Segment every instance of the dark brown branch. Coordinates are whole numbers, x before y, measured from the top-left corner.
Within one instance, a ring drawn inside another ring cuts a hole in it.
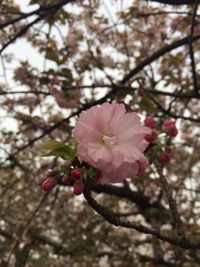
[[[22,171],[26,173],[27,171],[28,173],[28,169],[27,166],[23,165],[14,155],[10,154],[7,150],[2,147],[0,147],[1,151],[2,150],[8,155],[7,160],[8,160],[12,161],[15,165],[19,167]]]
[[[28,229],[29,226],[34,219],[36,215],[42,206],[46,199],[48,195],[48,193],[46,193],[42,198],[29,218],[26,222],[24,226],[20,232],[18,234],[14,241],[10,251],[8,255],[7,262],[8,263],[9,263],[11,256],[13,253],[17,248],[20,242],[22,237]]]
[[[28,24],[24,27],[16,34],[10,39],[9,40],[7,43],[3,44],[3,45],[0,50],[0,54],[2,54],[2,53],[8,46],[14,42],[20,37],[24,35],[29,29],[32,26],[37,23],[41,20],[42,20],[44,16],[44,15],[37,18],[30,23]]]
[[[198,7],[199,0],[196,0],[195,3],[193,11],[191,26],[190,35],[190,40],[188,46],[189,44],[189,52],[191,63],[192,74],[193,80],[193,85],[194,95],[198,95],[198,84],[196,70],[196,66],[195,62],[193,46],[192,39],[194,32],[195,23],[195,19]]]
[[[91,188],[94,192],[99,193],[105,193],[111,195],[118,196],[118,197],[127,199],[132,202],[137,204],[138,205],[140,209],[145,210],[151,208],[156,208],[162,210],[163,208],[159,202],[150,203],[150,199],[146,196],[145,197],[142,193],[133,191],[126,187],[109,185],[104,185],[98,184],[100,185],[96,185]]]
[[[200,120],[200,117],[196,118],[190,117],[186,117],[178,114],[178,115],[173,113],[168,110],[164,109],[162,105],[154,98],[151,96],[152,95],[148,93],[148,90],[145,90],[146,95],[147,95],[158,108],[162,113],[170,117],[177,119],[181,119],[190,121],[194,122],[198,122],[199,124]]]
[[[22,14],[18,17],[1,24],[0,25],[0,29],[2,29],[17,22],[32,16],[35,15],[43,15],[50,14],[48,13],[52,10],[57,10],[63,6],[71,2],[76,1],[74,0],[63,0],[59,2],[58,3],[49,5],[43,6],[39,8],[38,9],[28,13],[24,13]]]
[[[139,256],[140,262],[144,262],[145,263],[147,262],[153,264],[157,264],[164,267],[174,267],[174,264],[172,263],[170,263],[164,260],[165,259],[155,258],[151,257],[137,253],[138,258]]]
[[[174,5],[191,5],[195,4],[195,0],[146,0],[144,1],[152,2],[156,2],[165,4]]]
[[[171,213],[174,221],[178,236],[183,239],[186,239],[185,234],[183,230],[183,224],[180,217],[180,214],[178,213],[177,206],[175,199],[174,199],[172,190],[170,187],[166,178],[163,174],[163,170],[160,164],[157,159],[154,159],[153,161],[160,179],[163,189],[167,197]],[[153,157],[151,154],[151,158]]]
[[[10,91],[6,92],[0,92],[0,95],[8,95],[23,94],[30,94],[41,95],[39,94],[46,95],[52,95],[48,92],[42,91]]]
[[[84,192],[85,199],[86,199],[89,205],[107,221],[111,224],[115,226],[121,226],[127,228],[136,230],[139,232],[146,234],[150,234],[154,236],[163,241],[165,241],[177,246],[187,249],[196,248],[200,248],[200,241],[194,242],[193,242],[185,238],[184,243],[182,239],[178,237],[174,237],[161,233],[159,229],[156,229],[150,228],[141,224],[133,222],[130,222],[121,218],[120,218],[106,208],[101,205],[95,200],[93,198],[90,191],[89,191],[87,187]]]
[[[123,79],[120,83],[120,84],[124,84],[128,81],[145,67],[153,62],[162,56],[171,51],[177,48],[187,44],[190,42],[190,36],[188,36],[186,37],[176,41],[169,45],[167,45],[160,49],[149,57],[144,60],[137,66],[130,71]],[[192,37],[192,41],[198,40],[200,38],[200,34]]]
[[[155,95],[160,95],[174,97],[177,99],[200,99],[200,97],[198,94],[197,96],[191,93],[182,93],[162,91],[160,90],[146,89],[145,91]],[[114,86],[111,84],[95,84],[91,85],[87,85],[71,86],[67,86],[61,89],[64,91],[77,90],[86,88],[88,89],[92,89],[111,88]],[[42,91],[28,91],[23,90],[25,91],[16,91],[0,92],[0,95],[6,95],[25,94],[30,94],[51,96],[52,95],[48,92]],[[135,87],[123,85],[115,85],[115,87],[117,90],[121,90],[126,89],[124,90],[130,89],[128,90],[134,91],[138,90],[138,87]]]
[[[33,240],[35,240],[35,241],[40,243],[49,245],[50,246],[54,249],[54,253],[58,255],[62,255],[66,256],[68,255],[72,256],[75,252],[76,251],[71,251],[61,243],[58,242],[51,239],[50,238],[43,235],[37,235],[37,234],[32,236]]]
[[[24,35],[29,29],[31,27],[49,15],[50,12],[55,13],[60,8],[64,5],[68,3],[75,1],[73,0],[64,0],[56,4],[47,6],[44,6],[33,12],[25,14],[6,23],[0,25],[0,29],[4,29],[3,28],[16,22],[21,20],[22,19],[26,18],[35,14],[39,14],[39,16],[30,23],[29,23],[24,27],[16,34],[6,43],[4,44],[0,50],[0,54],[11,44],[15,41],[20,37]]]

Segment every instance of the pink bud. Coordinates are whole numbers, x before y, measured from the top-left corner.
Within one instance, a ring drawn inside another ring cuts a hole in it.
[[[166,133],[171,137],[176,137],[177,133],[178,135],[178,131],[176,127],[176,126],[175,126],[168,128],[166,131]]]
[[[71,175],[74,179],[75,180],[79,180],[81,176],[81,170],[77,168],[76,168],[71,171]]]
[[[147,116],[144,122],[145,124],[145,126],[152,128],[156,127],[155,126],[156,121],[155,120],[152,116]]]
[[[68,175],[64,175],[61,179],[61,184],[64,185],[69,185],[70,181],[70,177]]]
[[[175,121],[174,121],[170,119],[165,119],[163,123],[163,129],[166,133],[168,135],[171,137],[175,137],[178,133],[178,130],[175,124]]]
[[[165,153],[170,154],[171,154],[172,150],[170,147],[166,147],[165,149]]]
[[[79,195],[82,194],[85,188],[85,187],[84,183],[75,183],[74,186],[74,193],[75,195]]]
[[[148,133],[145,137],[145,140],[149,142],[150,143],[154,142],[157,138],[158,135],[156,130],[154,128],[149,135]]]
[[[166,153],[162,154],[159,158],[159,162],[163,164],[166,163],[168,163],[170,160],[170,155]]]
[[[48,169],[46,173],[47,178],[48,177],[50,177],[54,176],[55,172],[53,169]]]
[[[47,178],[47,179],[43,181],[42,185],[42,189],[46,192],[48,192],[52,191],[56,184],[56,181],[52,178],[51,177]]]

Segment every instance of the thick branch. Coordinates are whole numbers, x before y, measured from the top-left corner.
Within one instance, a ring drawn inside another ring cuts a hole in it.
[[[164,3],[162,4],[177,5],[191,5],[195,4],[195,0],[144,0],[146,1],[155,2]]]
[[[196,0],[193,12],[191,26],[190,35],[189,48],[189,52],[191,63],[192,75],[193,79],[194,95],[198,95],[198,85],[196,69],[196,65],[194,56],[194,52],[192,40],[192,37],[194,33],[195,22],[196,12],[197,14],[198,5],[199,1],[197,0]]]
[[[156,208],[160,210],[160,211],[164,209],[159,202],[156,202],[150,203],[150,199],[146,196],[145,196],[141,193],[133,191],[126,187],[109,185],[104,185],[98,184],[100,185],[93,186],[92,189],[94,192],[101,193],[105,193],[111,195],[118,196],[118,197],[127,199],[134,203],[136,203],[139,208],[144,211],[144,210],[152,208]]]
[[[128,81],[139,72],[144,69],[144,67],[150,64],[162,56],[171,51],[175,49],[184,45],[189,44],[190,40],[191,37],[189,36],[186,37],[176,41],[169,45],[167,45],[160,49],[149,57],[144,60],[137,66],[130,71],[123,79],[120,83],[120,84],[124,84]],[[198,35],[193,36],[192,40],[194,41],[199,39],[200,38],[200,34]]]
[[[2,29],[10,25],[27,18],[32,16],[35,15],[39,15],[50,14],[48,13],[52,10],[57,10],[63,6],[71,2],[76,1],[74,0],[63,0],[59,2],[58,3],[49,5],[43,6],[39,8],[38,9],[28,13],[23,13],[18,17],[1,24],[0,25],[0,29]]]
[[[178,237],[174,237],[161,233],[159,229],[154,229],[138,223],[132,222],[127,221],[120,218],[106,208],[101,205],[95,200],[93,198],[90,191],[89,191],[87,187],[84,193],[85,199],[86,199],[89,205],[107,221],[111,224],[115,226],[121,226],[127,228],[136,230],[139,232],[146,234],[150,234],[154,236],[163,241],[165,241],[183,248],[187,249],[196,248],[200,248],[200,241],[196,242],[193,242],[187,239],[183,240]]]

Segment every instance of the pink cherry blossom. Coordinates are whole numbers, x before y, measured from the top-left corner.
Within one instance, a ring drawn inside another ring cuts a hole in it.
[[[88,163],[92,166],[100,170],[101,174],[101,178],[99,179],[99,183],[112,183],[121,182],[126,178],[136,176],[144,172],[148,164],[147,163],[143,153],[149,143],[144,138],[147,134],[151,132],[151,129],[142,125],[140,121],[140,117],[134,112],[130,113],[126,113],[124,104],[111,103],[105,103],[100,106],[95,106],[81,113],[74,130],[73,134],[78,143],[77,151],[79,159]]]

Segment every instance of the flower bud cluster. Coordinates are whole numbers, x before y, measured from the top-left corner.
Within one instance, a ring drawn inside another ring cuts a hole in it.
[[[145,140],[149,142],[150,144],[155,145],[155,141],[157,140],[158,136],[158,131],[159,130],[155,129],[156,125],[156,121],[154,117],[148,115],[144,121],[145,126],[150,127],[151,129],[151,133],[146,135],[145,138]],[[169,138],[177,137],[175,136],[178,134],[178,130],[176,126],[175,121],[168,118],[167,119],[166,118],[161,126],[161,132],[164,131]],[[159,156],[158,159],[161,164],[165,164],[169,162],[171,158],[172,149],[169,147],[165,147],[164,150],[164,152],[162,151]]]
[[[145,126],[152,128],[151,129],[151,133],[150,133],[145,136],[145,140],[149,142],[150,143],[152,143],[157,139],[158,135],[156,128],[155,130],[156,123],[155,119],[151,116],[147,116],[144,122]]]
[[[73,188],[74,193],[75,195],[79,195],[82,194],[85,188],[85,185],[83,181],[81,169],[79,168],[74,168],[73,170],[72,168],[71,175],[75,182]]]
[[[62,186],[69,185],[70,183],[70,176],[61,172],[62,171],[50,169],[48,170],[47,171],[46,176],[47,178],[43,181],[42,185],[42,189],[46,192],[51,192],[57,184],[58,185],[64,185]]]
[[[100,178],[99,176],[94,173],[92,169],[88,165],[87,167],[91,175],[87,174],[86,168],[83,162],[82,166],[80,163],[80,167],[76,167],[67,166],[64,171],[63,170],[57,170],[49,169],[46,174],[46,178],[43,182],[42,185],[42,189],[46,192],[51,192],[57,185],[68,186],[73,186],[73,189],[74,195],[78,195],[82,194],[85,188],[85,183],[93,185],[97,184]]]

